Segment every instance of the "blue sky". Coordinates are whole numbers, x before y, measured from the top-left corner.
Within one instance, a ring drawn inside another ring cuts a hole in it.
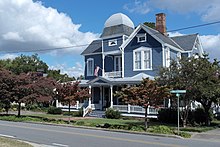
[[[88,44],[93,40],[98,38],[102,31],[105,22],[112,14],[120,12],[125,14],[137,25],[146,21],[155,22],[155,14],[161,12],[166,13],[167,19],[167,30],[173,30],[185,27],[217,21],[220,21],[220,0],[185,0],[183,1],[171,0],[95,0],[37,0],[2,0],[0,3],[0,21],[1,25],[0,32],[0,59],[13,58],[19,55],[24,49],[31,52],[26,54],[38,53],[41,59],[47,63],[52,69],[61,69],[62,73],[66,73],[72,76],[78,76],[83,73],[84,65],[83,58],[80,54],[85,47],[76,47],[51,51],[40,52],[36,50],[73,46],[84,45]],[[198,33],[201,35],[201,40],[205,51],[209,53],[211,58],[216,58],[220,59],[220,24],[180,31],[173,32],[169,35],[176,35]],[[9,53],[11,52],[19,52],[17,53]]]

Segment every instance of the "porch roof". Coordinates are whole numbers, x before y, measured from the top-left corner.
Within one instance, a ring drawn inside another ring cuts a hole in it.
[[[88,87],[90,85],[94,87],[105,86],[115,85],[132,84],[140,84],[143,79],[144,78],[148,78],[152,80],[154,79],[154,77],[143,73],[139,73],[141,74],[138,74],[132,77],[116,78],[99,77],[96,78],[91,80],[83,80],[80,82],[80,86],[83,87]]]

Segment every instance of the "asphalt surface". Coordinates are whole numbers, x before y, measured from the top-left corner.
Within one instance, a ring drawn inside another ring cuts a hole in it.
[[[206,147],[220,147],[220,139],[212,139],[196,138],[196,134],[193,139],[182,139],[163,137],[159,137],[146,135],[132,134],[128,133],[112,132],[108,131],[87,129],[70,127],[58,126],[38,124],[16,122],[0,121],[0,136],[4,136],[26,141],[35,143],[40,144],[37,146],[42,146],[65,147],[147,147]]]

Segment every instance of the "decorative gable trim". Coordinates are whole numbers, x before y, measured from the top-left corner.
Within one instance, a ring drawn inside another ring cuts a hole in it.
[[[121,47],[123,51],[125,47],[129,44],[141,29],[145,30],[145,31],[155,39],[163,45],[161,46],[165,45],[163,46],[167,46],[172,49],[176,51],[182,52],[183,50],[177,48],[171,45],[164,42],[159,38],[155,35],[151,33],[148,29],[145,29],[147,28],[142,25],[144,24],[140,24],[129,37],[120,47],[120,49]],[[173,40],[172,41],[176,44]]]

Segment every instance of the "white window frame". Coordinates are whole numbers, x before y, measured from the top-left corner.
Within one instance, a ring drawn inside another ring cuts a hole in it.
[[[133,51],[133,71],[137,71],[148,70],[152,70],[152,48],[145,47],[142,47],[138,48],[134,50]],[[135,54],[136,52],[140,52],[141,54],[141,68],[140,69],[136,69],[135,64]],[[150,67],[148,68],[144,68],[144,63],[145,59],[144,54],[145,51],[149,51],[150,56],[149,54],[150,60],[149,58],[150,62]]]
[[[88,58],[87,61],[87,76],[94,76],[94,59],[92,58]],[[92,62],[91,72],[89,69],[89,62]]]
[[[108,46],[116,46],[117,44],[117,39],[113,39],[108,41]],[[110,44],[113,42],[115,42],[115,44]]]
[[[167,47],[165,50],[165,67],[169,67],[171,62],[171,59],[170,48]]]
[[[137,41],[138,43],[142,42],[146,42],[147,38],[146,33],[144,34],[137,34]],[[141,38],[144,37],[144,40],[140,40],[140,38]]]

